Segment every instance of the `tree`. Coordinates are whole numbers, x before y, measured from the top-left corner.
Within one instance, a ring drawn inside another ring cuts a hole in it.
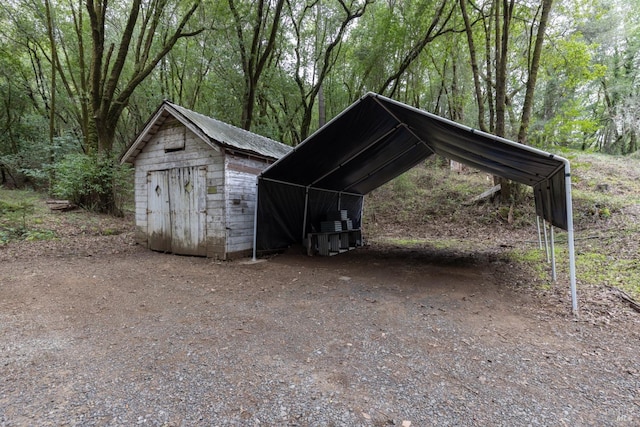
[[[526,86],[526,91],[523,104],[519,130],[517,140],[522,143],[526,143],[527,136],[533,105],[534,95],[540,62],[547,23],[548,23],[551,10],[553,4],[553,0],[542,0],[541,13],[537,24],[538,26],[534,43],[533,50],[528,50],[529,54],[528,67],[528,76]],[[532,24],[531,35],[534,32]]]
[[[166,56],[180,38],[193,36],[201,33],[202,29],[189,32],[184,29],[200,3],[194,2],[178,21],[178,25],[174,29],[165,25],[173,20],[167,14],[175,16],[180,8],[178,3],[172,11],[167,1],[155,1],[150,3],[148,7],[142,7],[142,0],[133,0],[129,10],[125,17],[125,25],[117,45],[107,39],[107,24],[108,0],[87,0],[86,5],[91,33],[91,48],[89,64],[88,86],[90,122],[89,146],[97,146],[98,152],[111,153],[116,125],[131,96],[136,89],[151,73],[162,58]],[[125,76],[125,67],[128,63],[133,68]],[[83,33],[77,32],[78,40],[82,44]]]
[[[251,128],[258,84],[263,73],[266,65],[274,51],[279,29],[284,0],[276,0],[274,7],[269,0],[258,0],[251,5],[242,3],[238,4],[236,0],[228,0],[229,7],[233,20],[236,38],[236,46],[240,54],[240,61],[244,78],[244,87],[242,99],[242,109],[241,126],[247,130]]]
[[[609,24],[599,32],[588,32],[583,28],[586,38],[600,45],[597,61],[608,69],[600,79],[600,90],[602,94],[599,118],[603,125],[598,134],[598,148],[606,152],[616,154],[626,154],[636,152],[640,147],[638,140],[640,133],[640,92],[638,88],[640,56],[640,36],[637,31],[640,26],[640,3],[636,0],[628,2],[619,2],[599,4],[602,14],[602,21]]]
[[[482,130],[487,130],[503,137],[516,138],[522,143],[526,142],[535,100],[534,96],[542,57],[546,30],[551,14],[553,0],[544,0],[538,5],[512,0],[496,0],[478,5],[467,0],[459,0],[460,8],[464,23],[468,49],[471,60],[476,102],[478,107],[478,124]],[[484,35],[484,68],[480,67],[478,48],[475,42],[477,33],[474,29],[474,23],[481,23],[480,29]],[[495,183],[501,185],[501,199],[509,203],[513,197],[511,183],[500,177],[494,177]],[[471,15],[468,4],[472,4],[472,9],[476,16]],[[485,125],[488,117],[489,126]],[[484,80],[484,94],[483,89],[482,80]]]
[[[428,25],[423,31],[421,35],[412,41],[411,47],[401,55],[402,56],[395,69],[378,89],[378,93],[387,94],[392,97],[398,89],[400,83],[400,79],[410,66],[419,56],[426,46],[436,38],[452,30],[446,27],[452,16],[455,9],[447,0],[441,0],[440,3],[435,5],[435,11],[432,15]]]
[[[476,46],[475,45],[473,28],[469,16],[467,9],[467,0],[459,0],[461,12],[465,27],[465,33],[469,50],[471,67],[474,84],[474,91],[478,112],[478,124],[480,129],[485,132],[489,131],[486,125],[485,116],[485,103],[482,88],[480,70],[478,63]]]
[[[84,152],[94,156],[97,169],[104,170],[102,164],[111,165],[115,135],[119,121],[133,94],[180,39],[197,35],[203,30],[186,31],[187,24],[198,7],[199,2],[193,3],[183,11],[182,2],[156,1],[145,4],[140,0],[133,0],[127,5],[110,6],[108,0],[86,0],[85,4],[78,3],[58,4],[55,9],[50,1],[46,1],[44,14],[39,3],[23,0],[21,6],[34,11],[46,30],[48,43],[44,44],[37,34],[31,35],[23,31],[31,52],[32,63],[36,64],[36,81],[41,81],[39,92],[50,120],[50,137],[53,141],[54,127],[54,118],[60,114],[55,102],[59,77],[62,89],[67,97],[75,102],[70,105],[71,115],[77,122]],[[114,201],[113,192],[108,190],[109,182],[103,182],[104,187],[98,191],[99,196],[90,198],[98,201],[93,205],[99,210],[112,212],[117,210]],[[43,60],[51,64],[51,78],[47,79],[39,67]],[[59,21],[55,16],[64,15],[70,18]],[[121,28],[119,22],[125,22]]]
[[[314,107],[317,99],[321,92],[325,80],[338,60],[344,36],[351,23],[361,17],[373,0],[365,0],[364,2],[352,1],[348,3],[342,0],[337,0],[334,8],[329,5],[318,0],[313,0],[302,7],[297,2],[294,8],[291,1],[287,1],[287,11],[292,24],[294,44],[294,78],[299,94],[298,106],[302,111],[302,116],[299,134],[300,140],[304,140],[309,134]],[[320,114],[325,114],[323,109]]]

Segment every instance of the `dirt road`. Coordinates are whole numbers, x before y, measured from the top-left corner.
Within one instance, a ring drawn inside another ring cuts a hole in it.
[[[0,425],[167,425],[425,426],[430,425],[638,425],[640,421],[639,316],[623,310],[620,315],[571,317],[565,289],[550,290],[545,294],[531,289],[519,270],[495,253],[443,253],[426,248],[402,249],[377,245],[332,258],[308,257],[295,253],[274,256],[260,263],[226,262],[153,253],[131,244],[130,236],[124,235],[0,247]]]

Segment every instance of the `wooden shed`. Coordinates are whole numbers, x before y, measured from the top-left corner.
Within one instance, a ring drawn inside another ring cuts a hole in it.
[[[133,164],[135,171],[135,203],[136,241],[149,249],[177,254],[203,256],[225,259],[248,254],[253,247],[254,218],[256,194],[256,176],[272,163],[290,151],[291,147],[164,101],[123,155],[120,162]]]

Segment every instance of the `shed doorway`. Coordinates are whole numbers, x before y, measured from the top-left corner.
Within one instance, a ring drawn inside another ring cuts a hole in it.
[[[186,255],[207,256],[206,241],[206,166],[196,166],[154,171],[150,171],[147,176],[148,206],[147,212],[148,244],[150,249],[158,251]]]

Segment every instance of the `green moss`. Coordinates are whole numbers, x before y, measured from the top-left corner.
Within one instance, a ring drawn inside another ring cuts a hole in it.
[[[517,249],[509,252],[507,255],[511,261],[524,264],[532,271],[532,275],[539,281],[544,283],[549,277],[549,266],[546,260],[546,252],[542,249],[536,248],[534,249]]]
[[[395,238],[391,239],[385,239],[384,241],[395,245],[402,246],[413,246],[422,244],[426,243],[426,239],[404,238]]]
[[[593,166],[592,162],[580,161],[581,162],[575,161],[571,161],[571,166],[572,170],[582,170],[582,171],[591,169]]]

